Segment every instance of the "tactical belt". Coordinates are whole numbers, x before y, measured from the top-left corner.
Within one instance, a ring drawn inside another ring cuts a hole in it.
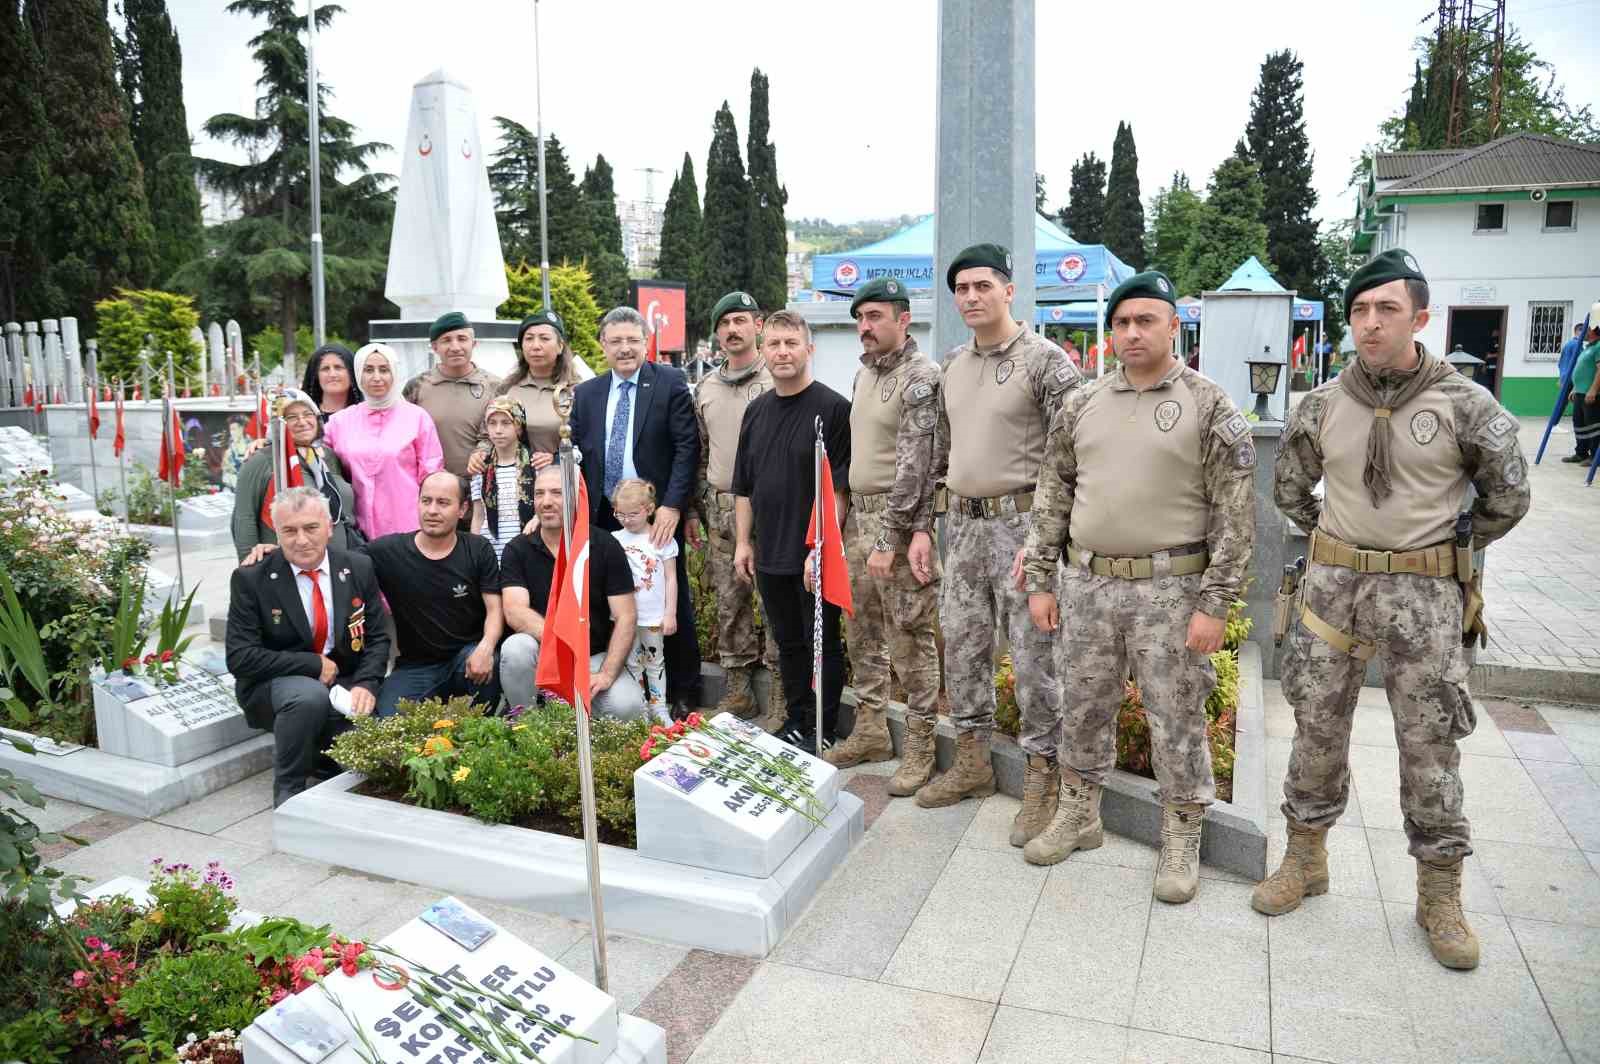
[[[706,493],[709,500],[717,507],[721,509],[733,509],[737,498],[734,493],[711,490]]]
[[[888,506],[889,491],[866,494],[851,493],[850,498],[851,509],[866,513],[873,513],[886,510]]]
[[[986,498],[963,497],[952,493],[948,493],[948,508],[950,513],[957,513],[970,518],[994,518],[1030,512],[1034,498],[1034,492],[1031,488],[1013,494]]]
[[[1087,567],[1095,575],[1116,577],[1133,580],[1151,579],[1159,575],[1181,576],[1203,572],[1210,561],[1205,543],[1196,543],[1174,548],[1144,557],[1106,557],[1082,550],[1072,543],[1067,546],[1067,557],[1070,564]],[[1163,560],[1168,564],[1163,568],[1160,564]]]
[[[1315,562],[1343,567],[1364,573],[1400,573],[1452,578],[1456,573],[1456,557],[1453,543],[1448,541],[1409,551],[1391,551],[1363,549],[1341,541],[1317,529],[1311,536],[1311,558]]]

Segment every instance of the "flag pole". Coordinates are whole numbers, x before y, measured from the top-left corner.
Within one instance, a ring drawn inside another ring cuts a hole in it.
[[[815,705],[815,755],[821,759],[823,753],[823,721],[824,699],[823,664],[823,586],[822,559],[824,551],[823,510],[823,463],[826,459],[822,420],[819,415],[815,418],[814,469],[814,481],[815,545],[812,556],[813,596],[813,685]]]
[[[601,991],[608,991],[609,982],[595,794],[593,771],[589,714],[574,683],[574,698],[581,807],[585,846],[590,907],[591,942],[595,984]],[[555,389],[553,401],[560,420],[559,447],[563,493],[562,518],[562,541],[570,572],[576,556],[573,549],[572,536],[578,493],[578,474],[571,437],[570,418],[573,402],[572,390],[567,385]],[[585,658],[579,665],[587,676],[588,662]]]
[[[120,489],[124,504],[124,518],[125,532],[131,532],[131,511],[129,506],[126,470],[126,446],[117,452]],[[122,420],[124,401],[124,383],[120,377],[115,377],[114,416],[118,421]]]
[[[180,603],[185,592],[185,582],[183,569],[177,490],[181,474],[176,461],[179,440],[175,434],[181,431],[181,426],[176,425],[176,415],[173,362],[170,350],[167,354],[163,408],[163,447],[169,447],[170,457],[168,485],[172,508],[172,521],[177,573],[177,595]],[[169,434],[174,434],[169,444],[166,439]]]
[[[540,41],[538,0],[533,0],[533,16],[535,64],[536,123],[537,165],[539,200],[541,280],[542,308],[547,311],[551,310],[550,273],[548,246],[548,230],[545,173],[545,157],[542,127],[542,65]]]
[[[87,344],[89,365],[86,392],[86,420],[89,425],[89,437],[88,441],[91,473],[91,486],[96,513],[100,504],[98,482],[97,459],[95,449],[97,429],[95,416],[99,385],[97,362],[97,340],[91,339]]]

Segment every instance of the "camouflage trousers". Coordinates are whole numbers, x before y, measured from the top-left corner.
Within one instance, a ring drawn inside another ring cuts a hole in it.
[[[852,671],[852,686],[862,707],[881,710],[890,699],[891,669],[904,683],[909,714],[931,721],[936,720],[940,673],[935,627],[940,574],[936,555],[934,579],[926,586],[918,584],[903,553],[895,555],[892,576],[884,581],[869,574],[866,561],[882,528],[883,511],[868,513],[853,504],[843,529],[855,616],[847,617],[846,636]]]
[[[1089,782],[1101,783],[1115,765],[1119,710],[1130,674],[1139,688],[1149,728],[1152,759],[1161,801],[1174,804],[1211,804],[1215,793],[1204,706],[1217,681],[1209,657],[1186,648],[1188,627],[1199,600],[1201,573],[1136,580],[1097,575],[1075,565],[1067,565],[1061,579],[1060,607],[1062,631],[1060,672],[1066,702],[1061,761]]]
[[[705,572],[718,606],[718,648],[720,664],[726,669],[752,666],[763,660],[773,676],[778,674],[776,643],[768,633],[763,654],[762,632],[756,626],[756,595],[750,584],[738,579],[734,569],[734,553],[737,542],[733,504],[721,506],[712,498],[707,501],[707,548]]]
[[[978,519],[954,512],[947,517],[945,568],[940,610],[945,642],[945,677],[954,727],[986,737],[992,732],[996,711],[994,650],[1000,635],[1009,642],[1021,719],[1019,743],[1027,753],[1055,758],[1060,738],[1062,697],[1053,655],[1054,637],[1038,630],[1031,622],[1025,592],[1016,590],[1010,574],[1014,560],[1026,537],[1029,519],[1025,513]]]
[[[1462,592],[1455,580],[1412,574],[1363,574],[1347,568],[1313,563],[1301,584],[1305,605],[1335,629],[1378,647],[1399,750],[1400,800],[1411,855],[1434,862],[1453,862],[1471,853],[1469,824],[1464,814],[1457,741],[1474,731],[1476,720],[1466,682],[1470,661],[1461,644]],[[1285,817],[1320,829],[1332,825],[1345,810],[1349,788],[1348,755],[1355,707],[1367,665],[1324,641],[1297,621],[1292,628],[1281,661],[1282,690],[1295,711],[1296,729],[1281,809]]]

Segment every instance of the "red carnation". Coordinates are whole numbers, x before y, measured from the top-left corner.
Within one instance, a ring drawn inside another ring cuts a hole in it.
[[[363,600],[359,597],[352,597],[351,604],[352,608],[358,608],[363,606],[364,604]]]
[[[162,651],[160,655],[160,661],[163,663],[171,663],[174,659],[174,652],[170,649]]]

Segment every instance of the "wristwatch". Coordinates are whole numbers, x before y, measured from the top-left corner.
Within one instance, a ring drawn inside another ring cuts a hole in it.
[[[875,552],[893,552],[893,548],[888,539],[885,533],[880,532],[875,541],[873,547]]]

